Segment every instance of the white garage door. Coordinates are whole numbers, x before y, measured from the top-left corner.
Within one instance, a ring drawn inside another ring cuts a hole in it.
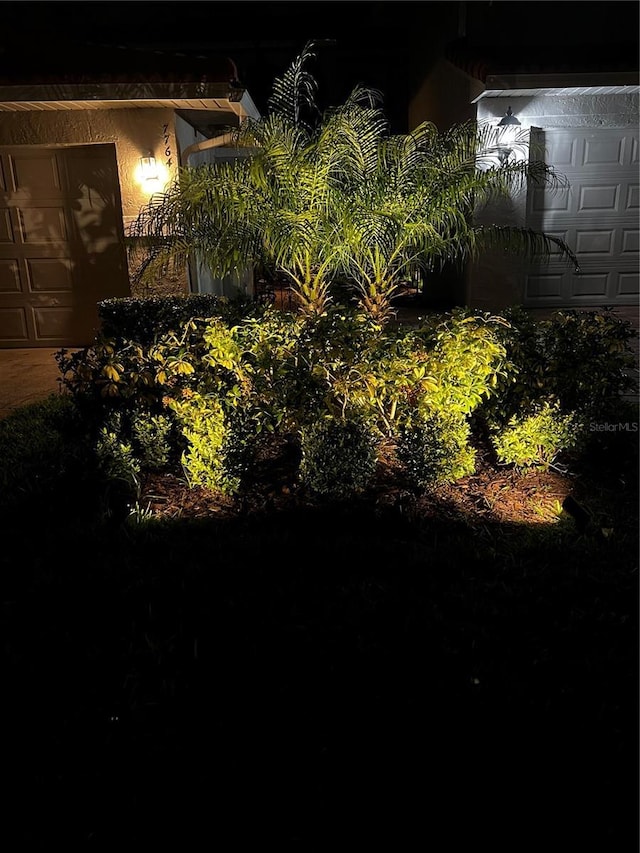
[[[129,295],[129,285],[123,239],[121,207],[115,150],[112,144],[66,148],[36,148],[32,147],[0,148],[0,347],[38,347],[81,346],[91,343],[98,328],[97,302],[108,297]]]
[[[582,273],[576,276],[572,266],[556,257],[534,268],[527,274],[525,284],[525,303],[529,306],[570,307],[637,304],[639,292],[639,182],[638,131],[627,129],[547,129],[533,133],[545,143],[545,160],[568,178],[571,188],[553,193],[538,188],[529,192],[527,203],[527,224],[534,229],[548,232],[565,240],[577,254]]]

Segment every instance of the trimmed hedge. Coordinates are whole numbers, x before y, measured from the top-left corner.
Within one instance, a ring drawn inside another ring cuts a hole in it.
[[[254,304],[248,297],[227,298],[210,294],[191,294],[186,296],[138,297],[122,297],[103,300],[98,303],[98,311],[102,334],[107,338],[113,338],[117,340],[132,340],[144,345],[150,344],[166,333],[179,331],[192,318],[219,317],[232,326],[250,313]]]

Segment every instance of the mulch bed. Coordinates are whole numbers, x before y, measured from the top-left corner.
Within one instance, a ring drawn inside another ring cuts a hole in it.
[[[464,520],[470,524],[486,522],[538,524],[556,522],[563,501],[576,490],[575,476],[552,469],[533,469],[518,471],[511,468],[498,468],[481,458],[474,473],[455,482],[420,491],[411,488],[403,478],[396,465],[389,459],[382,460],[376,480],[368,490],[357,498],[360,505],[370,509],[376,514],[400,513],[412,520],[431,519],[435,516]],[[234,498],[212,489],[189,485],[180,473],[150,473],[143,483],[140,505],[157,517],[170,519],[209,518],[229,518],[295,509],[323,507],[327,501],[310,493],[297,480],[292,460],[280,457],[269,461],[251,491]]]

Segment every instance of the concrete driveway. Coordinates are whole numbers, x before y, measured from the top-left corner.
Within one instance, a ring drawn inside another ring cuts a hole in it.
[[[52,394],[61,393],[61,386],[57,380],[60,374],[54,355],[60,348],[4,349],[0,349],[0,418],[5,417],[14,409],[45,398]]]

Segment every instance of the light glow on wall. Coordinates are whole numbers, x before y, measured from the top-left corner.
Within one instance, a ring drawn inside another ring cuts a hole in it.
[[[166,186],[169,180],[169,170],[151,154],[139,158],[135,170],[134,177],[136,182],[146,194],[151,194],[162,191]]]
[[[521,123],[513,113],[510,105],[506,113],[498,124],[499,141],[498,144],[498,156],[501,163],[506,164],[518,140],[521,129]]]

